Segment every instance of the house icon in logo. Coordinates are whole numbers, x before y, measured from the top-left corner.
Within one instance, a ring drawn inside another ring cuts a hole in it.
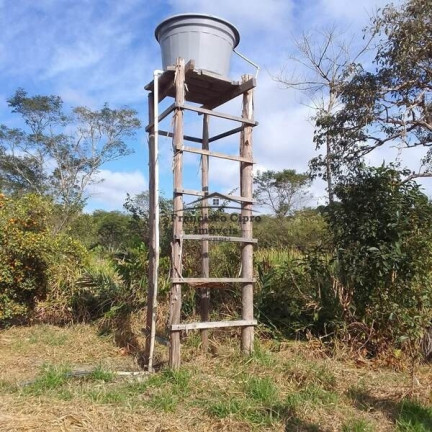
[[[241,210],[241,201],[237,200],[233,197],[229,195],[225,195],[217,192],[212,192],[214,193],[209,194],[187,204],[184,208],[184,210],[195,210],[201,202],[202,203],[205,199],[207,202],[205,208],[217,210],[221,211],[227,209]],[[202,207],[202,205],[198,207]]]

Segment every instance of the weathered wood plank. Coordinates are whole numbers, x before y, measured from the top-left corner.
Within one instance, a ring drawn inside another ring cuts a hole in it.
[[[191,147],[187,146],[183,146],[182,150],[187,152],[204,155],[229,160],[241,162],[244,162],[253,163],[253,161],[247,158],[242,157],[238,156],[228,155],[223,153],[210,151],[208,150]]]
[[[253,190],[253,165],[243,161],[240,165],[240,192],[243,197],[252,198]],[[242,287],[242,319],[246,321],[253,321],[253,282],[245,282]],[[253,244],[249,243],[243,243],[241,252],[242,266],[241,274],[242,278],[249,279],[253,278]],[[252,204],[243,201],[241,213],[244,223],[240,223],[243,238],[252,238]],[[240,136],[240,156],[248,159],[252,159],[252,127],[245,126]],[[247,326],[242,329],[241,342],[241,346],[243,353],[248,354],[252,353],[254,341],[254,326]],[[242,117],[247,118],[253,121],[253,87],[243,94],[243,102]],[[242,84],[248,82],[251,78],[248,74],[242,77]]]
[[[246,238],[242,237],[237,237],[223,236],[202,234],[184,234],[180,237],[185,240],[190,240],[221,241],[230,242],[253,243],[257,243],[257,239]]]
[[[174,115],[174,148],[177,149],[183,147],[183,110],[178,108],[184,104],[185,98],[185,70],[184,59],[178,58],[176,64],[175,82],[176,96],[175,103],[176,109]],[[183,223],[182,218],[176,218],[173,222],[173,233],[174,239],[172,243],[172,274],[174,278],[182,278],[182,243],[179,237],[183,230]],[[182,296],[181,294],[182,284],[173,281],[170,294],[170,314],[169,321],[170,325],[180,324],[181,315],[181,306]],[[181,363],[180,348],[180,332],[176,331],[171,331],[170,336],[169,363],[170,367],[174,369],[178,369]],[[182,188],[183,152],[175,150],[173,175],[174,189]],[[183,200],[181,195],[174,194],[173,199],[173,209],[176,214],[182,214],[183,206]]]
[[[179,331],[184,330],[192,330],[207,329],[224,328],[235,327],[254,326],[258,325],[256,320],[244,321],[246,320],[234,320],[232,321],[225,321],[205,322],[187,323],[175,325],[171,325],[171,330],[175,330]]]
[[[200,138],[193,137],[186,135],[184,135],[183,138],[186,142],[187,141],[199,143],[201,144],[202,143],[202,139]],[[159,135],[172,138],[174,135],[173,133],[161,130],[159,130]]]
[[[194,106],[192,105],[184,104],[179,106],[180,108],[196,112],[203,114],[208,114],[212,116],[243,123],[252,126],[258,125],[258,122],[251,120],[247,118],[235,116],[228,114],[215,111],[199,107]]]
[[[185,67],[185,81],[187,85],[187,92],[185,96],[186,100],[202,104],[202,108],[213,109],[238,96],[247,91],[248,87],[256,85],[255,79],[251,78],[250,82],[245,84],[230,80],[207,71],[191,69],[192,65]],[[175,97],[175,87],[174,78],[175,66],[169,66],[165,72],[159,78],[159,102],[168,97]],[[154,79],[144,87],[147,91],[153,91],[154,87]]]
[[[230,130],[226,132],[222,133],[210,138],[209,141],[210,143],[227,137],[240,132],[243,130],[243,126],[240,126],[240,127]]]
[[[217,283],[223,284],[228,283],[252,283],[257,280],[254,278],[190,278],[171,278],[172,283],[177,284],[201,284],[210,283],[208,284]]]

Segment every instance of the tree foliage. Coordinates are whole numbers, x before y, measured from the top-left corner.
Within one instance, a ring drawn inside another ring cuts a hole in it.
[[[347,323],[362,322],[374,336],[374,342],[383,344],[390,342],[401,343],[405,340],[418,343],[425,328],[432,317],[431,289],[432,243],[432,206],[417,184],[412,181],[403,181],[404,174],[393,167],[384,167],[377,168],[361,168],[357,174],[349,176],[334,189],[339,201],[330,206],[327,217],[335,249],[334,259],[337,264],[336,280],[339,287],[337,292]]]
[[[354,47],[354,43],[335,27],[322,30],[318,29],[304,34],[294,41],[295,54],[289,57],[290,62],[276,79],[289,89],[300,91],[308,99],[308,105],[316,112],[313,118],[317,132],[314,137],[317,150],[324,148],[324,153],[314,158],[310,162],[311,171],[314,176],[322,176],[327,183],[329,202],[333,202],[333,176],[338,174],[339,161],[343,156],[339,142],[339,136],[332,131],[326,129],[324,134],[319,132],[326,119],[334,115],[339,109],[341,105],[341,98],[344,85],[350,78],[355,71],[357,62],[369,48],[370,39],[364,41],[360,47]],[[296,70],[296,66],[300,66],[300,71]],[[286,73],[287,69],[295,72]]]
[[[67,291],[71,289],[71,285],[86,259],[86,252],[80,243],[63,234],[55,234],[52,229],[52,219],[55,212],[53,204],[45,198],[35,195],[28,195],[15,199],[10,199],[0,193],[0,324],[13,320],[30,318],[37,302],[46,299],[48,295],[55,296],[57,290]]]
[[[23,128],[10,128],[4,125],[0,125],[0,185],[6,193],[27,193],[48,194],[63,206],[65,217],[82,207],[87,197],[86,188],[97,180],[96,176],[101,165],[131,153],[124,139],[132,136],[140,124],[135,111],[129,108],[111,109],[106,103],[101,110],[91,110],[85,107],[77,107],[70,113],[65,112],[62,99],[58,96],[29,96],[25,90],[20,89],[7,101],[13,113],[20,115],[23,124]]]
[[[270,209],[277,217],[284,217],[301,208],[305,203],[308,196],[308,187],[310,183],[309,175],[302,173],[298,173],[294,170],[290,169],[286,169],[278,172],[270,170],[262,172],[258,172],[254,179],[255,190],[254,195],[258,204]]]
[[[342,88],[342,97],[343,107],[334,115],[322,120],[318,132],[318,139],[322,139],[329,133],[339,137],[339,144],[345,156],[343,163],[348,166],[358,163],[359,158],[388,143],[403,149],[423,146],[428,149],[432,142],[432,2],[425,0],[409,0],[402,7],[386,6],[374,19],[370,30],[377,39],[377,50],[374,62],[375,70],[371,71],[361,65],[356,65],[356,72]],[[429,148],[420,163],[418,171],[406,174],[408,178],[432,175],[432,152]]]
[[[260,249],[273,248],[284,250],[289,249],[293,250],[306,251],[322,243],[324,243],[327,235],[327,225],[323,217],[318,211],[311,209],[303,209],[295,212],[290,216],[284,218],[271,216],[262,216],[260,220],[254,223],[254,235],[258,240],[258,245]]]

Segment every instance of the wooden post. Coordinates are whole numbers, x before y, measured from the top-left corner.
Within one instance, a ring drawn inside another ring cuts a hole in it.
[[[148,284],[147,304],[146,313],[146,338],[144,358],[146,365],[149,371],[152,367],[151,352],[151,342],[152,326],[155,325],[154,320],[154,312],[153,308],[155,291],[154,290],[154,281],[157,276],[156,271],[157,271],[155,263],[156,255],[156,236],[154,223],[155,219],[155,203],[154,199],[155,189],[155,167],[154,163],[155,155],[155,138],[154,125],[149,131],[148,147],[149,151],[149,235],[150,239],[149,246],[149,261]],[[149,92],[148,99],[148,110],[149,124],[154,124],[154,94]]]
[[[240,162],[240,184],[241,196],[252,200],[253,186],[253,163],[249,162]],[[242,284],[242,320],[253,321],[253,283],[249,283]],[[242,270],[241,277],[252,280],[253,276],[253,243],[244,243],[242,246],[241,258],[242,262]],[[252,202],[241,202],[241,214],[242,218],[241,227],[242,237],[252,239]],[[240,156],[248,159],[252,162],[252,127],[246,124],[245,125],[240,137]],[[241,341],[241,348],[244,354],[249,354],[253,352],[254,330],[254,326],[247,326],[242,328]],[[243,100],[242,117],[251,120],[253,119],[253,90],[249,90],[243,94]],[[248,74],[242,77],[242,84],[252,78]]]
[[[207,286],[200,289],[200,309],[201,321],[205,322],[209,321],[210,297],[210,290]],[[201,157],[201,185],[205,198],[209,192],[209,156],[204,154]],[[201,249],[202,278],[209,278],[209,240],[202,240]],[[208,234],[209,225],[208,220],[209,212],[207,199],[202,199],[201,210],[202,221],[200,225],[203,234]],[[202,150],[209,150],[209,114],[203,114],[203,129]],[[208,336],[208,330],[206,329],[201,330],[202,347],[203,351],[207,352],[209,347]]]
[[[182,189],[182,176],[183,154],[182,150],[183,142],[183,112],[182,107],[185,101],[185,64],[183,59],[177,59],[175,74],[175,100],[177,108],[175,109],[174,116],[173,144],[174,150],[174,164],[173,173],[174,191]],[[173,203],[173,212],[174,217],[173,224],[172,259],[172,278],[182,278],[182,242],[181,237],[183,230],[183,198],[182,194],[174,192]],[[170,317],[169,322],[170,326],[180,323],[181,311],[181,284],[177,283],[173,283],[171,288],[170,299]],[[180,330],[170,331],[170,341],[169,364],[171,368],[176,369],[180,368]]]

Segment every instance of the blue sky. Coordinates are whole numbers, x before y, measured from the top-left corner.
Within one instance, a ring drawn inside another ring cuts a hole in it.
[[[147,120],[147,95],[144,87],[152,78],[152,71],[161,67],[159,46],[154,37],[154,28],[166,17],[177,13],[196,12],[213,14],[231,21],[239,30],[241,37],[239,51],[260,65],[261,69],[256,90],[255,108],[256,118],[261,124],[254,131],[254,157],[258,169],[275,169],[292,168],[302,171],[307,169],[308,160],[316,154],[312,140],[313,130],[310,121],[311,111],[294,92],[284,89],[271,78],[271,74],[277,74],[283,66],[291,67],[288,58],[293,48],[292,40],[302,33],[336,25],[348,34],[358,34],[354,41],[361,39],[361,31],[377,8],[386,4],[387,0],[365,0],[359,1],[333,0],[121,0],[0,0],[0,122],[12,126],[16,120],[9,112],[6,100],[20,86],[32,94],[59,94],[68,106],[83,105],[98,109],[106,101],[113,107],[127,105],[137,110],[144,124]],[[106,180],[91,189],[92,195],[87,208],[121,209],[127,191],[133,195],[147,188],[147,143],[143,128],[130,144],[136,150],[133,155],[103,167],[99,176]],[[211,164],[211,182],[213,189],[225,193],[237,185],[238,166],[234,163],[217,160]],[[171,194],[171,148],[169,140],[161,139],[161,187],[167,196]],[[189,156],[185,161],[185,181],[187,186],[198,188],[199,174],[199,159]],[[254,73],[252,68],[236,57],[229,76],[237,80],[244,73]],[[324,195],[324,185],[318,182],[313,187],[314,201],[318,202]],[[237,152],[237,141],[229,141],[221,144],[226,151]],[[391,157],[389,153],[376,154],[371,162],[378,163]],[[193,132],[198,126],[195,119],[188,118],[186,127]],[[406,164],[414,163],[415,158],[411,154],[406,156]],[[240,102],[227,107],[234,110],[240,110]],[[214,133],[222,126],[215,122]]]

